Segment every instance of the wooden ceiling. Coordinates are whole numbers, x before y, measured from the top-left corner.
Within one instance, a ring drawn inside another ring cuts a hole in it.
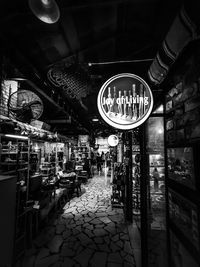
[[[28,0],[0,0],[0,34],[2,55],[7,55],[15,67],[29,80],[21,85],[37,92],[43,99],[45,106],[45,111],[41,120],[52,123],[52,128],[57,130],[64,134],[71,134],[91,132],[98,133],[111,130],[101,119],[97,124],[92,122],[92,117],[99,117],[96,102],[98,92],[102,84],[112,75],[124,72],[129,72],[137,74],[147,80],[147,71],[163,41],[181,5],[181,0],[176,1],[150,0],[78,0],[57,0],[61,15],[59,21],[54,24],[46,24],[38,19],[31,11],[28,4]],[[69,116],[73,118],[70,124]],[[159,97],[157,92],[154,97]]]

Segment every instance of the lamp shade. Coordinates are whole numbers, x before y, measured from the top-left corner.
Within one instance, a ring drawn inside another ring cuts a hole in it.
[[[57,22],[60,17],[60,11],[58,6],[55,0],[29,0],[29,6],[34,15],[39,19],[44,22],[50,24]]]

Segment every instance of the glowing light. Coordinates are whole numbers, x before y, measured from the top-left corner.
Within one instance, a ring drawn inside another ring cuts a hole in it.
[[[110,135],[108,138],[108,144],[113,147],[118,145],[119,141],[119,140],[118,136],[114,135]]]
[[[159,128],[158,131],[159,134],[162,134],[163,132],[163,128]]]
[[[6,137],[9,137],[19,139],[25,139],[25,140],[29,138],[26,136],[17,135],[5,134]]]

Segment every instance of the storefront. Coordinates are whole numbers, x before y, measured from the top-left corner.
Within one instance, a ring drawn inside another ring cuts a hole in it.
[[[54,267],[75,266],[106,267],[110,266],[163,267],[199,267],[200,237],[200,199],[199,195],[200,185],[198,178],[200,173],[200,75],[199,10],[185,1],[162,3],[158,1],[143,1],[139,4],[134,1],[102,1],[70,4],[61,1],[61,12],[53,0],[55,20],[45,21],[32,0],[13,3],[13,7],[7,6],[0,22],[2,46],[0,50],[0,184],[1,199],[0,210],[3,215],[0,221],[0,266],[16,267],[27,266],[50,266]],[[42,5],[47,5],[52,1],[42,1]]]

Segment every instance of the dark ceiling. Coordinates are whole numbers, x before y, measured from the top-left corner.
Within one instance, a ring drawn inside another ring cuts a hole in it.
[[[60,20],[54,24],[47,24],[39,20],[31,11],[28,4],[28,0],[0,0],[0,33],[2,54],[8,55],[12,65],[29,80],[21,84],[21,88],[28,88],[38,93],[44,101],[45,110],[41,120],[51,123],[53,129],[66,134],[74,134],[87,131],[97,133],[110,128],[101,121],[95,124],[91,121],[94,116],[99,117],[96,102],[98,91],[107,78],[119,73],[130,72],[142,76],[148,83],[147,74],[150,65],[162,43],[183,1],[161,0],[84,0],[67,0],[56,0],[60,10]],[[159,98],[159,92],[153,92],[157,102]],[[73,122],[65,122],[71,115]]]

